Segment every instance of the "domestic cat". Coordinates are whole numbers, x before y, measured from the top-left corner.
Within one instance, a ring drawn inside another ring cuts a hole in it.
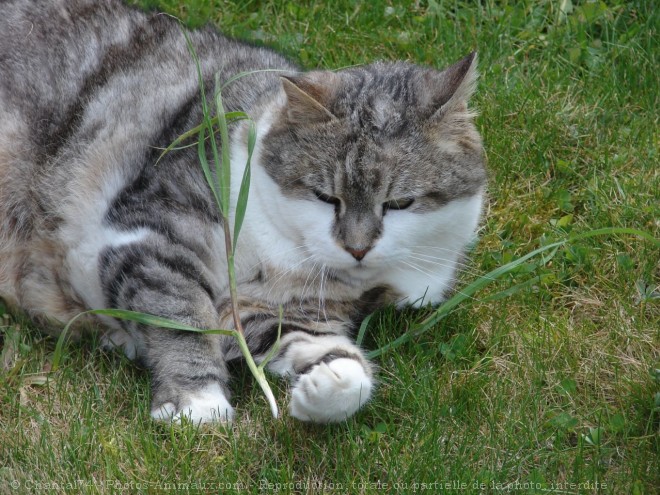
[[[257,136],[247,213],[237,246],[236,263],[241,319],[252,354],[262,360],[277,338],[278,306],[283,306],[281,346],[267,369],[292,380],[289,414],[301,420],[323,422],[345,421],[370,399],[374,386],[373,368],[352,339],[354,328],[368,312],[391,302],[401,306],[441,302],[450,288],[460,257],[476,234],[486,179],[482,143],[467,105],[477,78],[475,53],[442,71],[402,62],[382,62],[336,71],[304,71],[274,51],[229,39],[208,27],[188,34],[198,56],[207,94],[212,94],[216,72],[222,82],[242,72],[256,71],[229,84],[222,90],[226,111],[245,111],[255,121]],[[197,71],[179,22],[165,15],[143,13],[115,0],[22,0],[4,2],[0,22],[0,297],[21,308],[45,328],[57,328],[82,311],[94,308],[118,308],[155,314],[201,328],[232,328],[222,222],[199,163],[196,146],[171,151],[156,165],[162,149],[203,120]],[[100,318],[105,346],[117,347],[146,366],[152,375],[152,417],[175,421],[185,414],[195,421],[231,420],[234,414],[229,395],[227,362],[242,357],[233,338],[145,327],[132,322]],[[247,124],[239,121],[230,127],[234,203],[246,159]]]

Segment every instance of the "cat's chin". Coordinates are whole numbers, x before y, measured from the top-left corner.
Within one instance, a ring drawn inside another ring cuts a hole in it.
[[[333,270],[334,274],[341,280],[349,281],[350,280],[364,282],[374,280],[383,269],[383,267],[378,267],[373,265],[369,265],[361,263],[352,265],[339,267],[334,267]]]

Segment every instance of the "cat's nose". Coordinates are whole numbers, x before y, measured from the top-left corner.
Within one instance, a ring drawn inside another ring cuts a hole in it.
[[[369,247],[368,247],[364,249],[356,249],[348,246],[344,248],[348,252],[358,261],[361,261],[365,256],[371,248]]]

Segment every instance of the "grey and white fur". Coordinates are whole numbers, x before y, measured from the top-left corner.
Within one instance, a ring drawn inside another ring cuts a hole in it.
[[[227,111],[246,111],[256,123],[257,137],[248,210],[237,248],[236,266],[242,323],[253,355],[262,360],[276,339],[279,304],[284,308],[280,349],[267,368],[292,380],[289,414],[304,421],[331,422],[345,420],[370,399],[374,385],[373,367],[352,339],[354,328],[367,313],[384,304],[413,305],[441,302],[450,288],[460,257],[476,234],[485,183],[483,148],[467,104],[477,78],[474,53],[441,72],[404,62],[383,62],[337,71],[303,71],[278,53],[226,38],[210,28],[189,32],[209,95],[217,72],[222,82],[241,72],[269,69],[233,81],[222,92]],[[0,295],[48,328],[57,328],[85,309],[118,308],[155,314],[202,328],[232,328],[221,221],[198,160],[196,147],[170,152],[156,165],[161,149],[203,120],[197,71],[179,24],[169,16],[140,12],[114,0],[25,0],[2,2],[0,21]],[[241,357],[233,338],[165,330],[107,318],[100,321],[106,346],[119,348],[148,367],[152,377],[152,417],[169,421],[186,415],[195,421],[231,420],[234,411],[229,401],[227,362]],[[246,123],[231,126],[232,188],[236,193],[246,159]]]

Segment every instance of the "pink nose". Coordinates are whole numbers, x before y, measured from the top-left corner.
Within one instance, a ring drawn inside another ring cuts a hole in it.
[[[371,248],[361,249],[354,249],[350,247],[345,247],[346,251],[350,253],[357,261],[361,261],[365,256]]]

